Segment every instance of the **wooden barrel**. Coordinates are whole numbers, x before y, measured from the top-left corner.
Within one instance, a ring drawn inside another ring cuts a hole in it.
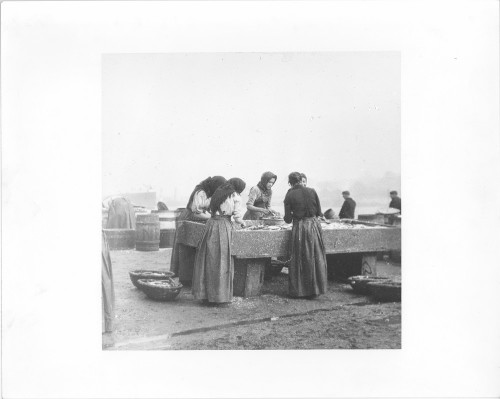
[[[136,250],[141,251],[158,251],[160,242],[160,222],[158,214],[152,213],[154,214],[138,214],[136,224]]]
[[[182,211],[178,209],[173,211],[169,210],[165,211],[160,211],[158,212],[160,223],[160,248],[172,248],[174,243],[177,219]]]
[[[103,229],[107,239],[109,248],[111,250],[121,250],[134,249],[136,242],[136,231],[132,229]]]

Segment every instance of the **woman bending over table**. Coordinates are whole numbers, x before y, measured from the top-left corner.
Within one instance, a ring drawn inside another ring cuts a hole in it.
[[[210,199],[217,188],[226,182],[225,178],[221,176],[209,177],[198,184],[194,189],[191,194],[185,209],[178,217],[177,222],[187,220],[205,223],[210,217],[208,210],[210,203]],[[171,257],[170,271],[174,272],[175,276],[178,276],[181,283],[188,285],[191,283],[193,266],[192,262],[181,262],[181,252],[185,252],[184,259],[194,259],[194,249],[177,243],[177,237],[175,234]]]
[[[233,178],[217,189],[212,197],[210,205],[211,217],[206,224],[203,236],[198,246],[196,254],[192,290],[195,299],[206,301],[213,304],[221,304],[231,302],[233,295],[234,262],[231,251],[231,243],[234,226],[231,220],[232,216],[237,224],[245,226],[240,210],[241,200],[240,194],[244,191],[246,185],[244,181],[238,178]]]

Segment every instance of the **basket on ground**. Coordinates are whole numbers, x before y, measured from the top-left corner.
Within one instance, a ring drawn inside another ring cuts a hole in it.
[[[353,276],[348,278],[348,281],[355,293],[361,294],[368,295],[369,291],[367,285],[369,282],[386,281],[390,281],[390,278],[386,277],[380,277],[361,275]]]
[[[162,280],[170,278],[174,276],[174,273],[169,271],[149,270],[143,269],[140,269],[129,272],[130,278],[135,287],[140,288],[138,284],[138,279],[143,279]]]
[[[148,279],[139,279],[138,281],[139,287],[149,298],[157,300],[166,301],[170,301],[175,299],[178,295],[183,287],[182,284],[175,282],[172,278],[162,280]]]
[[[381,302],[401,302],[401,283],[393,281],[387,281],[385,282],[371,282],[367,284],[368,291],[375,299]]]
[[[283,261],[278,259],[272,259],[271,262],[270,272],[271,276],[277,276],[281,274],[283,267],[288,267],[288,262]]]

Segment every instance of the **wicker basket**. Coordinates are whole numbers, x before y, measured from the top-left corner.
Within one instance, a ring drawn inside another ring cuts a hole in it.
[[[170,301],[175,299],[178,295],[183,287],[182,284],[176,282],[170,278],[164,280],[146,279],[139,279],[138,281],[139,287],[149,298],[157,300],[166,301]]]
[[[260,221],[262,221],[263,224],[267,226],[279,226],[285,224],[285,222],[283,218],[261,218]]]
[[[130,278],[135,287],[140,288],[138,284],[138,280],[141,279],[162,280],[170,278],[174,276],[174,273],[169,271],[148,270],[140,269],[129,272]]]
[[[386,277],[379,277],[359,275],[357,276],[353,276],[348,278],[349,283],[354,291],[359,294],[369,295],[369,291],[367,285],[368,283],[373,282],[381,282],[390,281],[390,278]]]
[[[381,302],[401,302],[401,283],[393,281],[388,281],[386,282],[371,282],[367,284],[368,289],[370,294],[377,300]]]

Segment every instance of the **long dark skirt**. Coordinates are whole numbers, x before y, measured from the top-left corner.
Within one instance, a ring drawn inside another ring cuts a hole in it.
[[[325,250],[323,241],[321,225],[316,218],[306,218],[299,221],[293,221],[292,236],[291,261],[289,269],[289,292],[292,297],[300,297],[324,294],[327,289],[327,266]]]
[[[114,308],[114,293],[113,278],[112,265],[107,240],[103,231],[102,234],[102,317],[103,325],[102,332],[110,332],[113,330]]]
[[[233,295],[233,287],[234,263],[231,252],[231,240],[234,227],[229,219],[221,216],[215,216],[207,222],[203,236],[198,246],[196,254],[192,290],[194,297],[199,300],[207,300],[214,303],[220,303],[231,302]]]

